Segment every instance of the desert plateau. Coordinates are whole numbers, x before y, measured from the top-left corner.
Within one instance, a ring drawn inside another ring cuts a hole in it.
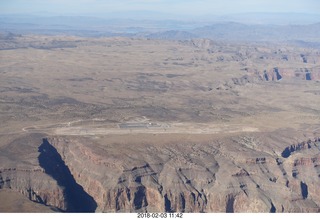
[[[314,25],[301,41],[299,35],[284,32],[278,37],[276,28],[271,29],[268,36],[258,28],[255,35],[236,37],[239,32],[235,23],[225,24],[226,30],[230,27],[234,34],[219,35],[221,29],[199,27],[186,31],[141,32],[132,34],[113,33],[104,35],[97,30],[97,36],[76,30],[69,32],[54,29],[20,29],[10,23],[1,27],[0,38],[0,212],[104,212],[109,213],[156,212],[215,213],[221,212],[250,213],[284,212],[289,213],[320,212],[320,54],[319,23]]]

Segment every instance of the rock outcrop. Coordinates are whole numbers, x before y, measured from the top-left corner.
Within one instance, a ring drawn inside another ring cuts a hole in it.
[[[297,151],[299,151],[314,148],[320,149],[320,138],[318,137],[317,137],[313,140],[309,139],[308,141],[304,141],[296,144],[293,144],[285,148],[285,150],[281,153],[282,157],[287,158],[293,153]]]
[[[64,212],[67,208],[67,203],[65,199],[64,189],[58,185],[57,181],[47,174],[44,169],[40,166],[37,158],[39,154],[38,149],[40,143],[43,136],[42,134],[30,134],[32,135],[12,136],[6,136],[13,141],[8,140],[6,146],[0,148],[0,189],[8,190],[22,194],[32,201],[40,203],[49,206],[54,206]]]
[[[152,145],[139,146],[135,145],[121,145],[115,150],[116,145],[103,146],[94,144],[88,139],[75,140],[60,137],[46,139],[39,148],[40,154],[39,158],[42,168],[39,172],[43,174],[48,174],[57,181],[58,195],[36,191],[37,196],[29,196],[33,200],[68,211],[77,211],[116,212],[257,212],[318,212],[320,201],[315,194],[319,186],[315,183],[319,175],[309,174],[307,179],[305,175],[300,174],[304,166],[313,166],[316,171],[318,167],[319,157],[314,157],[295,158],[295,153],[286,158],[276,158],[269,155],[252,157],[244,159],[234,157],[235,148],[229,146],[230,151],[224,149],[212,142],[192,143],[171,143],[163,148]],[[77,204],[74,200],[81,200],[82,203],[86,202],[86,207]],[[2,182],[9,175],[2,171]],[[246,144],[239,148],[248,147],[250,142],[246,140]],[[287,173],[300,172],[295,176]],[[2,183],[3,186],[9,187],[9,183]],[[22,194],[29,190],[21,189]],[[32,187],[36,185],[31,181]],[[17,170],[6,170],[10,172]]]
[[[64,192],[63,188],[58,185],[56,181],[46,174],[42,168],[38,167],[32,169],[11,168],[7,169],[0,169],[0,189],[6,188],[20,193],[26,196],[31,200],[42,204],[55,207],[63,211],[67,210],[67,203],[64,196]]]
[[[2,168],[0,172],[0,187],[9,189],[23,194],[31,200],[45,205],[52,206],[67,212],[319,212],[320,200],[317,192],[320,188],[318,182],[320,174],[319,137],[312,138],[297,144],[289,144],[290,138],[274,146],[271,139],[262,140],[259,134],[244,136],[199,140],[167,140],[160,144],[149,142],[140,141],[130,144],[113,142],[104,144],[98,143],[89,138],[57,137],[45,138],[37,148],[36,160],[39,164],[23,168],[19,165],[13,168]],[[22,140],[13,144],[21,144]],[[269,149],[274,152],[265,151]]]

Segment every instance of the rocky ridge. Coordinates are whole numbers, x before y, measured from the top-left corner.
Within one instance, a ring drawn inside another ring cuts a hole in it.
[[[64,196],[64,192],[62,188],[57,185],[57,182],[47,175],[43,169],[39,167],[32,169],[24,169],[16,168],[0,169],[0,189],[10,189],[14,191],[18,192],[24,195],[29,198],[29,200],[50,206],[53,206],[63,211],[67,209],[67,204]]]
[[[25,195],[31,200],[47,205],[53,206],[65,211],[128,212],[276,212],[319,212],[320,199],[317,195],[319,175],[319,153],[316,147],[312,153],[305,153],[301,150],[293,153],[288,157],[280,156],[282,146],[272,148],[277,154],[271,154],[266,151],[261,151],[263,145],[258,136],[235,138],[231,140],[184,143],[171,143],[163,147],[148,144],[142,145],[111,145],[104,147],[97,145],[87,139],[76,140],[63,137],[57,137],[45,139],[39,149],[40,154],[38,158],[41,167],[33,170],[9,169],[1,169],[1,188],[9,188]],[[87,210],[76,203],[76,199],[86,200]],[[317,144],[319,137],[314,141],[308,141],[304,144],[299,145]],[[78,185],[79,189],[72,191],[74,183]],[[67,177],[67,171],[62,168],[67,168],[71,175]],[[43,183],[44,178],[52,184]],[[121,152],[114,150],[116,146]],[[244,156],[250,152],[251,156]]]

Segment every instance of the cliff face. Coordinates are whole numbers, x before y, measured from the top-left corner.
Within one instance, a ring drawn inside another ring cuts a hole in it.
[[[255,73],[259,75],[263,80],[268,81],[277,81],[283,79],[295,79],[312,81],[313,80],[320,80],[320,69],[318,68],[296,68],[298,69],[292,68],[283,68],[274,67],[276,68],[263,70],[263,72],[256,70]]]
[[[284,151],[281,153],[282,157],[287,158],[293,153],[296,152],[303,150],[311,149],[313,148],[320,149],[320,138],[314,138],[314,140],[309,139],[308,141],[298,142],[300,143],[289,145],[291,146],[286,147]]]
[[[231,80],[227,81],[223,84],[218,86],[216,89],[221,90],[226,90],[234,88],[236,86],[242,86],[248,84],[252,84],[264,82],[278,81],[283,80],[293,80],[316,81],[320,80],[320,68],[312,68],[310,69],[306,68],[302,69],[302,68],[297,69],[291,68],[281,68],[275,67],[271,69],[251,69],[247,68],[243,69],[246,73],[244,76],[237,78],[232,78]]]
[[[103,148],[87,140],[79,140],[60,138],[51,138],[46,142],[54,148],[65,163],[76,183],[83,188],[83,192],[87,194],[96,205],[96,212],[195,212],[318,212],[320,201],[316,192],[319,188],[318,181],[318,156],[310,155],[297,159],[295,152],[288,158],[275,157],[260,151],[260,156],[244,156],[251,142],[242,143],[238,140],[237,147],[228,146],[229,151],[212,142],[193,144],[173,144],[161,147],[150,145],[132,145],[120,146],[115,150],[116,144]],[[310,165],[314,167],[312,171],[307,171]],[[232,143],[227,141],[222,144]],[[242,150],[237,149],[239,146]]]
[[[35,134],[20,137],[12,136],[7,137],[15,140],[9,141],[6,146],[0,148],[0,188],[5,190],[9,189],[13,192],[17,192],[22,194],[32,201],[47,205],[56,207],[63,211],[67,209],[67,203],[64,196],[64,189],[58,185],[57,181],[48,175],[45,171],[39,164],[37,158],[39,154],[38,149],[40,143],[43,136],[44,135]]]
[[[64,194],[64,190],[58,185],[56,181],[46,174],[42,168],[37,167],[33,169],[22,169],[18,168],[0,169],[0,189],[6,188],[20,193],[28,197],[30,200],[46,205],[54,206],[62,210],[66,210],[67,204],[65,200]]]
[[[320,200],[318,193],[320,188],[319,181],[320,172],[319,137],[293,143],[290,137],[281,137],[282,141],[276,140],[280,144],[275,146],[270,136],[262,140],[261,135],[241,136],[231,138],[191,141],[169,141],[159,144],[148,142],[127,144],[109,143],[103,146],[87,138],[75,138],[57,137],[45,139],[37,148],[37,157],[38,165],[27,165],[22,169],[20,164],[13,168],[1,168],[0,173],[0,188],[7,188],[21,193],[33,201],[58,208],[63,211],[72,212],[319,212]],[[287,149],[290,153],[286,154]]]
[[[44,169],[46,174],[50,175],[54,179],[55,179],[59,187],[63,188],[64,194],[64,199],[67,204],[64,210],[71,212],[94,212],[96,208],[96,203],[92,197],[86,193],[80,185],[76,181],[71,172],[69,168],[65,163],[61,156],[54,147],[50,145],[48,141],[44,139],[42,144],[40,145],[39,150],[40,153],[38,158],[40,166]]]

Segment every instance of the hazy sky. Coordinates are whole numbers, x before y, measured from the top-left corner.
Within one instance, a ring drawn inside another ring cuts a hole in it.
[[[223,14],[253,12],[286,12],[307,13],[320,14],[320,0],[0,0],[0,14],[19,13],[34,13],[45,12],[63,15],[74,14],[99,14],[122,11],[148,10],[152,11],[156,11],[164,13],[177,14],[198,15],[215,14],[219,15]]]

